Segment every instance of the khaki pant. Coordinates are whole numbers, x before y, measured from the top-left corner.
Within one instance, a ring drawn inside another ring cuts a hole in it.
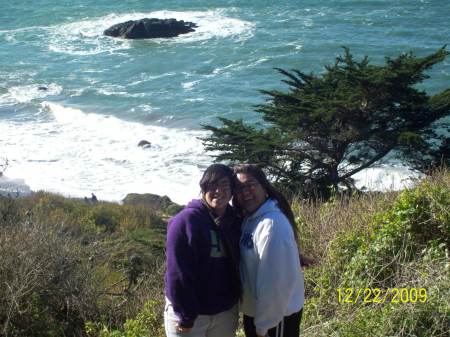
[[[171,303],[166,303],[164,315],[164,322],[166,334],[167,337],[235,337],[235,335],[238,323],[238,309],[237,304],[229,310],[213,315],[199,315],[196,319],[192,328],[189,332],[185,333],[178,332],[176,328],[178,318],[174,312]]]

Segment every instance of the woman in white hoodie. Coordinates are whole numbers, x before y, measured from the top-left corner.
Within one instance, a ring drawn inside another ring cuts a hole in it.
[[[241,259],[240,268],[243,290],[241,309],[244,315],[244,328],[246,337],[298,337],[301,317],[304,300],[304,283],[296,237],[295,219],[292,211],[284,196],[273,187],[262,170],[257,165],[249,164],[235,166],[236,186],[234,204],[243,211],[246,217],[242,225],[242,233],[240,243]]]

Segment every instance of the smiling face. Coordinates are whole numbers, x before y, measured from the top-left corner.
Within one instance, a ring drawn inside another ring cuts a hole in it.
[[[231,199],[232,194],[231,189],[231,183],[229,177],[224,177],[219,179],[215,182],[208,185],[204,193],[204,198],[209,207],[218,215],[220,215],[224,213],[228,204]]]
[[[248,214],[252,214],[266,201],[267,197],[267,192],[257,179],[253,177],[251,173],[238,173],[237,175],[236,190],[235,195],[239,204],[241,205]]]

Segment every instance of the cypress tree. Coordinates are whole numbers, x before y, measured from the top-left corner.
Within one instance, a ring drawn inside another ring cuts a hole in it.
[[[395,159],[416,170],[425,172],[433,165],[450,164],[449,118],[450,114],[450,88],[431,96],[416,85],[430,77],[424,73],[434,65],[444,60],[449,53],[444,46],[428,56],[416,57],[410,51],[395,58],[386,57],[384,65],[371,65],[367,56],[360,60],[355,60],[348,49],[344,47],[344,55],[336,58],[335,63],[325,67],[324,74],[305,73],[298,70],[275,69],[284,76],[283,82],[289,86],[287,91],[272,90],[260,92],[267,96],[266,102],[256,107],[256,111],[262,114],[263,124],[250,124],[243,121],[218,118],[223,126],[202,125],[211,132],[203,141],[207,151],[217,151],[216,161],[227,161],[233,163],[260,163],[275,181],[293,191],[308,194],[313,191],[326,198],[332,190],[338,190],[344,186],[350,190],[354,188],[353,174],[370,167],[386,158]]]

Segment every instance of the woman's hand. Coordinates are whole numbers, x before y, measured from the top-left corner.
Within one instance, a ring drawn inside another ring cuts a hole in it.
[[[177,330],[177,332],[182,333],[187,333],[191,331],[193,329],[191,328],[183,327],[177,324],[176,328]]]

